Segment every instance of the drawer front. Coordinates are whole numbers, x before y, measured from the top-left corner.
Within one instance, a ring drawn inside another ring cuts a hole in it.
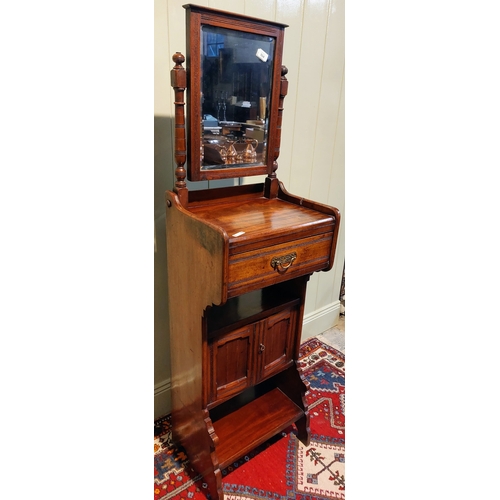
[[[331,232],[282,244],[265,247],[258,249],[229,256],[228,285],[228,296],[234,296],[241,292],[263,287],[292,278],[324,269],[328,266],[333,238],[333,233]]]

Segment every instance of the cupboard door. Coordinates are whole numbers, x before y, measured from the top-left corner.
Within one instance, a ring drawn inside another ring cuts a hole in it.
[[[252,384],[251,375],[252,361],[252,342],[254,329],[254,325],[249,325],[217,338],[213,342],[211,346],[211,353],[212,361],[211,365],[212,373],[212,402],[230,397],[244,390]]]
[[[295,311],[289,309],[268,318],[260,323],[260,333],[258,350],[260,358],[260,372],[261,380],[282,370],[292,363],[294,323]]]

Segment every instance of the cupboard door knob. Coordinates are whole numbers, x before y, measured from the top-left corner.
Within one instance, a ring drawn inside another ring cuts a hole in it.
[[[281,274],[286,272],[287,270],[293,263],[297,257],[296,251],[291,253],[283,256],[277,257],[273,257],[270,263],[271,267]]]
[[[263,352],[265,350],[265,346],[264,344],[260,344],[259,347],[260,352]]]

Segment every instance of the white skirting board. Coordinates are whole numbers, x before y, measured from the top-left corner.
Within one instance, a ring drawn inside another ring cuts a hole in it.
[[[340,300],[304,316],[303,327],[301,339],[301,343],[312,337],[320,334],[333,327],[338,321],[341,305]],[[171,401],[170,397],[171,381],[168,379],[159,383],[154,386],[154,418],[157,419],[171,412]]]
[[[154,387],[154,418],[155,420],[170,413],[171,411],[171,398],[170,394],[171,388],[171,383],[170,379],[158,383]]]
[[[301,343],[312,337],[320,334],[331,328],[337,324],[339,318],[341,302],[338,300],[320,309],[316,310],[311,313],[304,315],[303,328],[302,327]]]

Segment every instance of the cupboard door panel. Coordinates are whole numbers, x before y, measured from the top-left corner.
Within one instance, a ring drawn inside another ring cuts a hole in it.
[[[261,366],[260,370],[262,379],[267,377],[285,368],[292,360],[293,324],[293,310],[287,310],[272,316],[261,323],[261,331],[259,349],[259,353],[261,357]]]
[[[242,391],[251,385],[252,361],[252,341],[254,326],[250,325],[234,331],[215,340],[212,346],[212,374],[213,378],[212,385],[212,392],[214,400],[224,399]]]

